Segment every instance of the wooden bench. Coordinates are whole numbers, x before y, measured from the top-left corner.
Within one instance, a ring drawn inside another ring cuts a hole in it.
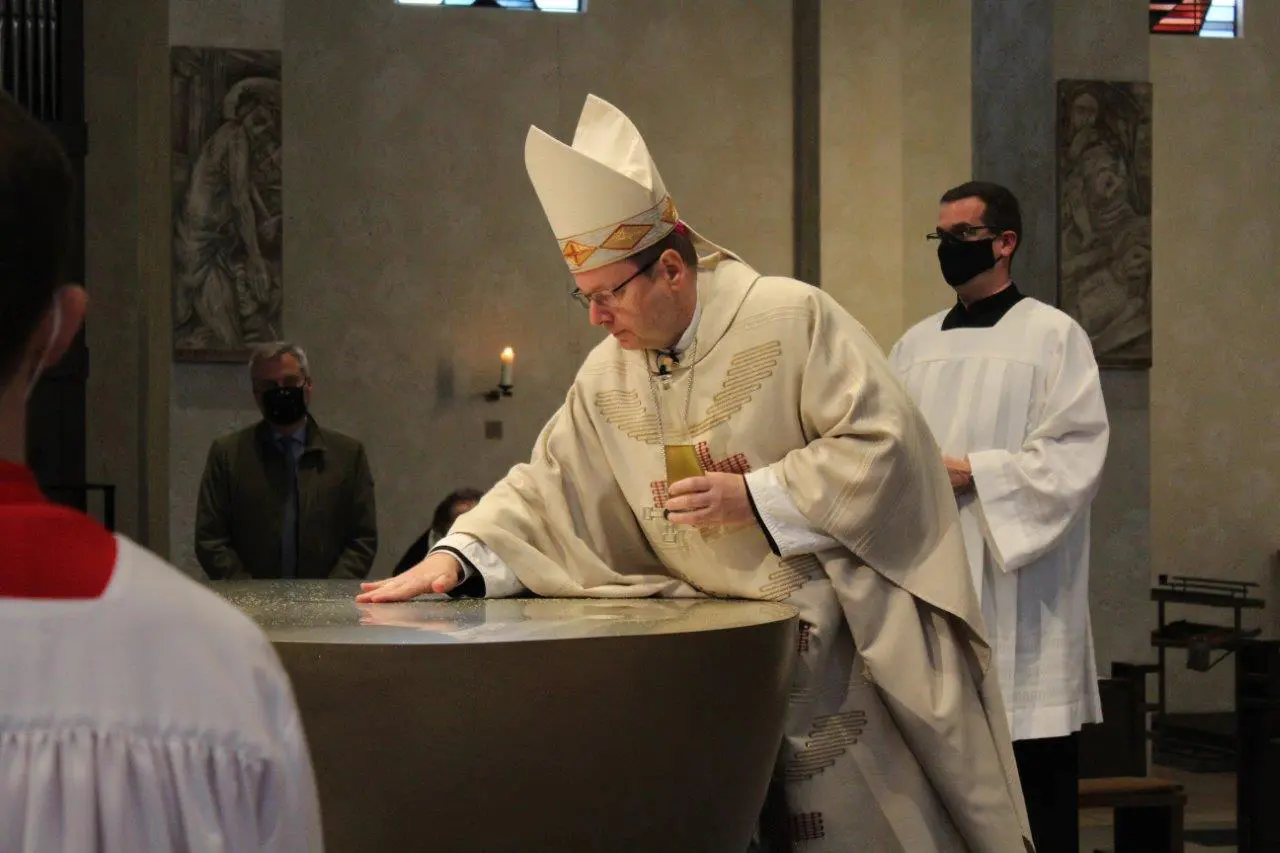
[[[1078,808],[1111,808],[1114,814],[1114,853],[1184,853],[1183,831],[1186,794],[1181,783],[1147,776],[1146,714],[1148,710],[1145,678],[1151,667],[1115,663],[1111,678],[1099,679],[1104,722],[1085,726],[1080,733]]]
[[[1183,829],[1186,795],[1181,784],[1167,780],[1143,777],[1106,777],[1079,780],[1079,808],[1112,808],[1114,813],[1113,843],[1116,853],[1184,853]]]

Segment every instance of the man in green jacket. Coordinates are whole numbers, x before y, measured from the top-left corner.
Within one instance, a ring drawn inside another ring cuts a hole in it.
[[[322,428],[308,412],[312,383],[306,352],[290,343],[274,343],[256,349],[249,364],[254,396],[264,421],[213,441],[201,482],[196,521],[196,555],[210,579],[287,578],[366,578],[371,567],[377,544],[374,484],[362,443],[338,432]]]

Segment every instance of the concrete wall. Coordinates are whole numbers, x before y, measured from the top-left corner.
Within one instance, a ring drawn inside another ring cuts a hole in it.
[[[1235,41],[1152,38],[1151,71],[1155,86],[1154,167],[1154,367],[1151,372],[1152,572],[1201,575],[1260,582],[1269,607],[1259,620],[1280,631],[1280,590],[1272,557],[1280,546],[1280,443],[1273,417],[1280,408],[1280,338],[1275,331],[1280,311],[1280,139],[1280,4],[1257,2],[1246,4],[1243,38]],[[1180,672],[1171,689],[1176,710],[1230,707],[1231,667],[1226,664],[1207,674]],[[1221,621],[1224,612],[1185,608],[1169,617]],[[1175,652],[1170,659],[1181,669],[1184,657]]]
[[[710,238],[735,249],[763,271],[786,274],[791,268],[791,16],[789,0],[704,0],[686,6],[649,0],[594,0],[588,17],[400,6],[385,0],[287,0],[281,6],[174,2],[172,42],[283,48],[284,53],[285,333],[309,349],[316,375],[313,408],[321,423],[364,439],[370,452],[379,500],[380,553],[375,572],[386,572],[428,523],[436,501],[461,484],[486,487],[527,454],[540,427],[561,401],[578,363],[599,335],[566,296],[571,281],[523,169],[523,141],[529,123],[570,138],[584,96],[590,91],[626,109],[645,135],[684,216]],[[243,366],[175,364],[172,427],[171,527],[175,562],[196,571],[191,542],[196,490],[210,439],[255,417]],[[495,404],[480,398],[497,381],[497,354],[507,344],[516,349],[516,396]],[[485,440],[484,422],[502,421],[504,439]]]
[[[955,299],[939,275],[934,253],[923,238],[936,222],[937,200],[943,191],[970,178],[969,0],[868,0],[822,3],[821,87],[822,123],[822,286],[855,315],[887,350],[909,326]]]
[[[1151,464],[1148,374],[1144,371],[1103,370],[1102,381],[1111,429],[1109,450],[1101,486],[1092,508],[1090,593],[1095,644],[1100,672],[1108,672],[1112,661],[1149,661],[1153,655],[1148,636],[1156,618],[1149,597],[1150,575],[1150,503],[1149,488]],[[1081,0],[1054,6],[1053,78],[1140,81],[1149,79],[1149,23],[1146,7],[1123,0]],[[1056,250],[1047,238],[1048,252],[1056,270]],[[1049,104],[1056,104],[1056,90]]]
[[[214,4],[173,0],[172,43],[284,49],[287,334],[309,348],[317,375],[314,408],[321,421],[369,443],[379,492],[382,571],[420,530],[438,497],[462,483],[486,486],[522,457],[597,335],[560,293],[569,285],[523,171],[520,145],[530,122],[567,137],[587,90],[626,108],[645,133],[686,218],[766,272],[791,271],[791,3],[781,0],[745,6],[724,0],[687,7],[630,0],[596,0],[584,18],[402,7],[376,0],[291,12],[287,0]],[[822,5],[822,285],[857,315],[887,349],[910,323],[950,301],[923,235],[933,224],[938,193],[969,176],[968,0],[892,2]],[[241,366],[175,364],[172,391],[170,525],[175,561],[196,572],[191,540],[198,480],[211,438],[257,419]],[[496,353],[507,344],[517,348],[517,397],[494,405],[477,398],[496,379]],[[502,442],[482,439],[485,420],[504,421]]]
[[[88,479],[117,485],[117,528],[131,536],[139,537],[140,513],[141,446],[131,438],[139,433],[141,315],[136,280],[136,241],[138,214],[136,149],[137,135],[137,69],[132,51],[119,47],[132,38],[130,15],[102,15],[98,7],[87,10],[85,24],[87,124],[93,129],[92,145],[86,159],[86,285],[91,297],[85,339],[92,357],[86,392],[87,436],[86,461]]]
[[[196,484],[212,437],[256,418],[242,367],[177,364],[167,371],[167,274],[151,233],[167,244],[167,202],[147,169],[165,168],[167,64],[155,36],[167,29],[170,43],[275,48],[285,53],[286,327],[315,357],[317,416],[367,441],[379,486],[383,572],[422,527],[439,496],[463,482],[485,486],[523,456],[596,334],[562,295],[569,284],[522,168],[520,143],[529,122],[566,136],[588,89],[620,104],[640,123],[687,218],[770,273],[791,270],[791,3],[707,0],[683,9],[653,0],[595,0],[586,18],[397,6],[383,0],[142,1],[88,10],[90,124],[88,274],[91,292],[90,475],[119,484],[121,529],[172,553],[189,570]],[[1123,0],[1054,6],[1051,77],[1149,78],[1155,83],[1155,366],[1150,373],[1108,373],[1105,380],[1115,436],[1103,491],[1095,505],[1094,611],[1100,659],[1150,659],[1148,576],[1162,571],[1260,580],[1280,614],[1272,555],[1277,546],[1280,445],[1265,419],[1280,401],[1275,373],[1278,251],[1277,59],[1265,49],[1280,37],[1280,7],[1250,3],[1242,41],[1148,38],[1142,9]],[[822,282],[888,347],[905,327],[951,299],[920,236],[932,225],[937,193],[972,173],[971,108],[983,80],[1010,77],[996,54],[971,75],[970,0],[822,3]],[[516,397],[494,405],[478,398],[496,379],[496,353],[507,344],[517,348]],[[1217,672],[1174,684],[1177,704],[1207,706],[1227,690]],[[481,438],[489,420],[504,422],[502,441]]]
[[[903,4],[905,29],[903,44],[903,146],[905,167],[903,177],[903,331],[921,319],[954,303],[954,294],[940,275],[935,247],[923,237],[936,227],[939,197],[946,190],[963,182],[971,177],[973,76],[970,63],[971,31],[971,0],[911,0]]]
[[[88,480],[117,485],[117,525],[120,532],[164,552],[168,542],[168,285],[168,78],[168,0],[140,0],[127,4],[89,4],[85,11],[86,119],[90,128],[86,172],[86,285],[91,297],[85,333],[92,358],[86,392],[87,419],[86,460]]]

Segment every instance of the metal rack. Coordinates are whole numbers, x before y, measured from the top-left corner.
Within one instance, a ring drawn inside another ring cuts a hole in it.
[[[1195,770],[1229,770],[1235,768],[1236,750],[1233,724],[1214,726],[1208,720],[1178,719],[1167,713],[1167,661],[1169,649],[1186,649],[1188,669],[1204,673],[1218,665],[1240,647],[1241,643],[1259,634],[1261,630],[1243,628],[1244,610],[1264,608],[1265,601],[1250,594],[1256,583],[1183,576],[1160,575],[1150,595],[1158,608],[1158,624],[1150,639],[1157,652],[1157,697],[1153,707],[1152,730],[1155,752],[1163,761]],[[1230,626],[1185,620],[1166,621],[1167,604],[1177,604],[1230,609],[1233,615]]]

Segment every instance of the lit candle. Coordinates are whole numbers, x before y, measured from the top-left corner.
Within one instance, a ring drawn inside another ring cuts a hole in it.
[[[499,385],[505,387],[509,387],[513,386],[513,378],[514,350],[510,347],[506,347],[502,352],[500,356],[501,365],[500,380]]]

